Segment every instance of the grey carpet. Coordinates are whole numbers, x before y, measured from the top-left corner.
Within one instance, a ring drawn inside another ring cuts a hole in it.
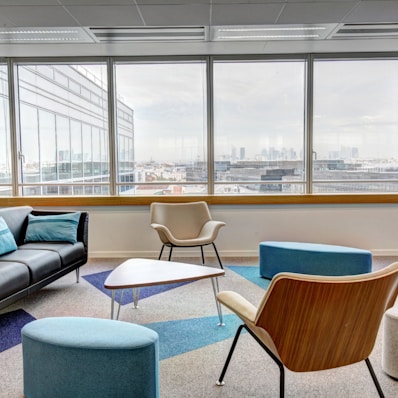
[[[279,371],[276,365],[249,335],[245,334],[240,339],[226,376],[224,387],[217,387],[215,383],[219,375],[231,344],[232,338],[165,359],[160,361],[160,376],[161,398],[242,398],[279,397]],[[2,313],[22,308],[36,318],[52,316],[83,316],[109,318],[110,312],[110,299],[83,278],[76,284],[74,274],[70,274],[33,295],[1,311]],[[215,316],[216,310],[210,280],[202,280],[141,300],[139,310],[133,310],[131,304],[122,307],[120,320],[142,324],[179,319],[190,319]],[[361,363],[342,368],[328,371],[301,374],[286,371],[286,397],[374,398],[378,396],[365,364]],[[0,354],[0,398],[21,398],[23,393],[22,366],[22,348],[20,344]],[[263,293],[262,288],[227,268],[225,277],[219,280],[221,290],[235,290],[243,295],[254,304],[258,303]],[[392,398],[398,396],[398,382],[385,374],[381,369],[382,327],[377,342],[370,358],[386,396]],[[93,259],[80,270],[82,275],[90,274],[108,270],[119,264],[121,260]],[[223,259],[224,265],[254,265],[258,259],[232,259]],[[374,269],[383,267],[398,259],[390,257],[374,258]],[[196,263],[198,259],[180,259],[178,260]],[[224,314],[229,314],[228,310],[223,309]]]

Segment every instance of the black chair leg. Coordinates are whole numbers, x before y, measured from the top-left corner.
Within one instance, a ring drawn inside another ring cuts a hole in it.
[[[229,352],[225,363],[220,376],[217,382],[215,383],[219,386],[225,385],[224,384],[223,380],[228,367],[231,359],[238,340],[242,329],[245,325],[243,324],[238,327],[238,328],[236,333],[231,347]]]
[[[203,246],[200,246],[201,252],[202,262],[203,266],[205,264],[205,260],[204,255]]]
[[[158,260],[160,260],[164,249],[165,245],[162,245],[162,247],[159,255]]]
[[[169,262],[171,259],[173,248],[173,246],[170,246],[170,250],[168,260]]]
[[[274,361],[278,366],[280,370],[280,398],[284,398],[285,394],[285,373],[283,364],[263,342],[244,324],[243,326],[249,333],[258,343],[267,353]]]
[[[377,390],[380,398],[385,398],[384,394],[382,390],[378,380],[372,366],[370,361],[369,358],[366,358],[365,361],[367,365],[367,366]]]
[[[216,247],[214,243],[214,241],[212,244],[216,254],[219,264],[221,269],[224,269],[220,258]]]

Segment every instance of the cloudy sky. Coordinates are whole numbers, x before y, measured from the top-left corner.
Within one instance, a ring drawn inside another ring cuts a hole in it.
[[[245,148],[247,158],[257,158],[262,151],[272,147],[279,150],[293,148],[299,157],[303,152],[304,115],[305,101],[305,65],[301,62],[243,62],[237,63],[219,62],[214,65],[215,159],[229,158],[234,148]],[[339,152],[344,147],[358,147],[360,157],[397,157],[398,119],[398,86],[397,61],[374,60],[345,62],[321,61],[315,64],[314,103],[314,148],[319,158],[327,158],[331,152]],[[206,121],[205,65],[200,63],[184,64],[154,64],[118,65],[116,70],[118,94],[135,111],[136,159],[181,160],[205,159]]]

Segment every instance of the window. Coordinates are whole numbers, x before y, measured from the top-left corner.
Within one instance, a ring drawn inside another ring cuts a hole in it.
[[[137,63],[116,64],[116,94],[122,101],[118,101],[117,109],[118,141],[118,176],[119,192],[124,195],[167,194],[192,194],[207,193],[207,127],[206,104],[206,63],[202,61],[193,62]]]
[[[316,61],[314,65],[314,82],[313,181],[313,193],[345,193],[398,192],[398,77],[397,72],[398,60],[394,59],[327,59]]]
[[[358,54],[226,56],[81,58],[68,62],[64,59],[21,59],[1,60],[0,71],[0,196],[74,196],[118,196],[142,198],[154,195],[205,195],[245,197],[248,203],[272,202],[271,196],[287,204],[289,197],[302,197],[305,204],[310,194],[398,193],[398,59],[396,54]],[[8,64],[15,77],[8,81]]]
[[[4,64],[0,64],[0,143],[1,141],[0,150],[0,196],[8,196],[12,195],[12,188],[11,184],[12,180],[12,171],[11,166],[12,162],[11,151],[9,116],[9,104],[8,89],[7,66]]]
[[[21,178],[19,184],[22,195],[85,195],[109,193],[109,157],[102,152],[108,152],[108,109],[100,105],[108,103],[99,101],[100,96],[107,97],[107,91],[102,88],[107,86],[105,64],[55,64],[37,65],[17,64],[18,81],[21,159]],[[84,87],[87,93],[94,92],[95,101],[90,101],[90,94],[83,98],[77,87]],[[105,175],[100,176],[98,170],[105,171]],[[96,168],[93,165],[93,159],[97,160]],[[102,184],[107,184],[104,190]]]
[[[215,193],[250,194],[262,194],[305,193],[304,138],[305,61],[291,61],[219,61],[214,64],[214,150]]]

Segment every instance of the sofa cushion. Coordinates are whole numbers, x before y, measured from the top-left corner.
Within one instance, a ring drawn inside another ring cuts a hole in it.
[[[63,266],[67,266],[76,262],[81,259],[85,256],[85,250],[84,245],[81,241],[74,244],[64,242],[35,242],[31,243],[27,243],[20,246],[19,247],[20,250],[46,250],[53,251],[59,254]]]
[[[22,244],[24,240],[28,214],[30,214],[33,208],[29,206],[18,206],[16,207],[8,207],[0,209],[0,214],[3,218],[7,224],[14,237],[17,244],[18,245]]]
[[[25,242],[52,241],[52,242],[57,241],[76,243],[77,241],[77,231],[81,214],[81,212],[76,212],[74,213],[70,213],[53,215],[35,216],[31,214],[28,215],[28,224],[25,237]]]
[[[17,262],[0,262],[0,299],[5,298],[19,291],[28,287],[30,282],[30,276],[28,267],[24,264]]]
[[[61,260],[59,255],[57,252],[45,250],[18,250],[4,255],[0,257],[0,262],[5,261],[9,262],[9,261],[22,263],[26,265],[30,271],[31,283],[35,283],[61,269]]]
[[[0,215],[0,255],[13,251],[17,249],[17,245],[15,241],[15,239],[4,219]]]

